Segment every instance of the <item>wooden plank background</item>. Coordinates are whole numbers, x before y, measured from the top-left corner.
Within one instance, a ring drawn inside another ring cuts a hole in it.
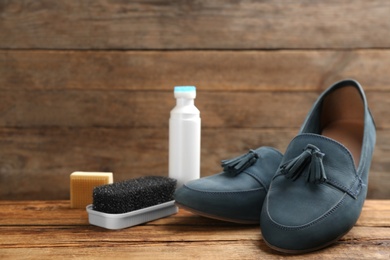
[[[354,78],[361,82],[366,91],[369,103],[377,125],[377,144],[371,171],[368,197],[376,199],[390,198],[390,79],[388,70],[390,63],[390,2],[383,0],[310,1],[306,0],[282,1],[177,1],[159,0],[127,1],[91,0],[86,1],[26,0],[0,1],[0,199],[69,199],[69,174],[75,170],[92,171],[113,171],[115,181],[152,174],[166,175],[168,167],[168,117],[175,102],[172,92],[174,85],[196,85],[198,90],[196,102],[202,116],[202,176],[206,176],[220,171],[219,160],[237,155],[262,145],[273,146],[283,151],[297,132],[312,104],[323,90],[336,81],[346,78]]]
[[[200,217],[182,209],[174,215],[130,228],[119,230],[106,230],[89,224],[87,211],[83,209],[70,209],[68,200],[58,201],[0,201],[0,211],[2,215],[0,219],[0,259],[60,259],[72,257],[78,259],[135,259],[139,260],[148,259],[211,259],[215,260],[244,259],[292,259],[304,260],[319,259],[323,260],[376,259],[389,259],[390,253],[389,239],[390,235],[390,200],[366,200],[360,218],[352,230],[329,248],[305,254],[289,255],[278,253],[268,247],[265,243],[258,225],[242,225]]]

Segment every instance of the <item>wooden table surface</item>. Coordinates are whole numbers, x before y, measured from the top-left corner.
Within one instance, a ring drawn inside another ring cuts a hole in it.
[[[303,255],[287,255],[276,252],[267,247],[262,238],[259,227],[255,225],[240,225],[199,217],[181,209],[178,214],[131,228],[113,231],[90,225],[88,221],[88,216],[85,210],[69,209],[69,201],[0,201],[0,259],[67,259],[72,258],[97,259],[101,258],[108,259],[159,259],[277,259],[285,258],[298,259],[306,258],[311,259],[390,259],[390,200],[369,200],[365,203],[361,216],[353,229],[338,242],[332,246],[316,252]]]

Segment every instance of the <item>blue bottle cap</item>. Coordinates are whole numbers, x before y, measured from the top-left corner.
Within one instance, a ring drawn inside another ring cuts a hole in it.
[[[196,87],[194,86],[175,86],[174,89],[175,94],[177,92],[196,92]]]

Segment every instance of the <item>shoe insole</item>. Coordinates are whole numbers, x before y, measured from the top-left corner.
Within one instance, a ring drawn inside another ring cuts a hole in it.
[[[335,140],[341,143],[351,152],[354,159],[356,169],[358,167],[360,159],[363,133],[363,124],[359,121],[335,121],[328,125],[323,130],[321,134]]]
[[[364,128],[364,108],[362,98],[356,88],[352,87],[343,87],[332,92],[324,99],[322,107],[321,120],[322,135],[326,136],[343,144],[351,153],[354,159],[356,169],[358,167],[360,160]]]

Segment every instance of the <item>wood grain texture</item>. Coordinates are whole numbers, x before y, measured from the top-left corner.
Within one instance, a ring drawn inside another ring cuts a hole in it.
[[[2,53],[7,57],[0,67],[6,76],[1,78],[0,127],[4,130],[0,139],[1,167],[0,176],[2,180],[1,199],[63,199],[68,197],[68,185],[66,176],[76,170],[112,170],[117,173],[119,179],[131,178],[149,174],[166,174],[167,144],[167,130],[169,111],[174,105],[170,86],[159,89],[141,89],[121,87],[111,87],[107,73],[106,85],[89,87],[87,79],[82,79],[83,72],[75,73],[76,82],[83,82],[75,87],[62,82],[73,81],[70,71],[60,69],[59,61],[61,57],[66,57],[60,52],[49,52],[54,61],[39,68],[39,58],[44,52],[7,52]],[[230,157],[230,153],[223,150],[213,157],[209,157],[224,143],[228,143],[233,156],[250,148],[266,144],[283,150],[297,131],[312,104],[323,87],[322,83],[314,84],[312,88],[305,87],[305,82],[298,79],[298,83],[290,83],[294,88],[284,89],[281,84],[282,80],[276,82],[276,87],[264,87],[257,89],[249,83],[240,90],[234,88],[218,89],[200,87],[196,104],[202,112],[203,139],[210,146],[204,145],[202,157],[202,175],[208,175],[219,170],[216,166],[220,160]],[[389,126],[389,94],[384,72],[380,71],[384,81],[375,81],[366,88],[369,103],[379,130],[377,149],[375,154],[369,194],[369,198],[389,198],[389,152],[387,139]],[[85,68],[93,65],[96,55],[87,53],[86,56],[77,54],[82,59],[89,55]],[[362,51],[361,54],[366,57],[361,64],[370,64],[367,60],[372,53],[379,57],[381,53]],[[16,57],[19,64],[8,66],[9,56]],[[364,66],[359,71],[358,66],[356,72],[365,71]],[[73,62],[76,68],[71,71],[77,71],[77,62]],[[295,58],[306,56],[303,52]],[[188,71],[181,75],[193,75]],[[268,79],[276,78],[277,72]],[[375,65],[370,71],[375,73]],[[112,53],[103,53],[109,57]],[[188,55],[195,55],[188,51]]]
[[[156,257],[163,260],[171,260],[173,257],[177,259],[219,259],[223,260],[230,259],[255,259],[261,257],[265,259],[283,259],[287,257],[290,259],[310,259],[317,258],[329,260],[338,259],[344,260],[355,259],[382,259],[386,260],[389,258],[388,241],[379,241],[375,240],[371,242],[340,242],[327,250],[304,255],[295,255],[291,256],[276,253],[267,247],[264,242],[250,241],[245,243],[241,242],[202,242],[196,243],[176,242],[164,243],[132,244],[121,245],[109,243],[94,244],[92,247],[81,246],[82,242],[79,242],[79,246],[73,245],[53,247],[49,245],[43,245],[39,247],[21,248],[5,248],[0,252],[0,256],[10,259],[27,259],[20,254],[28,254],[29,259],[52,259],[67,256],[73,256],[77,258],[88,259],[105,259],[109,258],[122,259],[153,259]]]
[[[276,252],[267,247],[262,238],[260,228],[256,225],[241,225],[199,217],[181,209],[178,214],[127,229],[112,231],[89,225],[86,211],[81,209],[70,209],[68,200],[63,201],[0,201],[0,210],[2,214],[0,221],[0,258],[5,259],[33,258],[49,259],[67,256],[90,259],[113,257],[121,259],[155,259],[184,259],[196,257],[200,259],[280,259],[287,256]],[[363,208],[363,212],[354,228],[347,234],[332,246],[322,250],[304,255],[290,255],[291,259],[387,259],[390,255],[390,221],[389,217],[390,201],[386,200],[367,200]]]
[[[16,201],[4,200],[0,200],[0,206],[4,217],[0,218],[0,226],[9,228],[29,225],[32,226],[41,226],[45,225],[58,226],[83,226],[88,225],[87,212],[81,209],[70,209],[70,200],[46,200],[42,201],[26,200],[27,201],[20,200]],[[366,200],[360,216],[355,226],[358,227],[385,227],[389,226],[390,220],[390,200],[371,200]],[[168,218],[163,218],[148,224],[152,226],[170,226],[174,225],[198,227],[207,226],[211,220],[207,218],[199,217],[185,210],[181,210],[179,214],[172,215]],[[237,224],[220,221],[213,221],[213,226],[217,227],[242,226]],[[244,225],[243,227],[251,228],[253,227]],[[151,227],[144,227],[148,229]],[[140,225],[139,229],[142,229]]]
[[[176,105],[172,92],[155,91],[151,92],[143,91],[91,91],[85,90],[39,91],[30,91],[6,90],[1,92],[3,101],[0,105],[0,126],[24,128],[33,127],[132,127],[167,128],[170,110]],[[313,93],[280,93],[276,94],[272,92],[242,92],[238,93],[226,92],[203,92],[199,90],[197,94],[196,106],[201,110],[202,128],[295,128],[300,126],[317,95]],[[390,94],[378,94],[377,99],[385,102],[390,99]],[[381,126],[390,126],[390,122],[383,120]],[[381,115],[384,120],[389,112],[385,110]]]
[[[15,127],[19,128],[40,127],[139,127],[159,128],[168,126],[170,110],[176,105],[172,92],[160,91],[92,90],[64,90],[48,91],[40,90],[1,90],[2,96],[0,106],[0,127]],[[198,90],[195,103],[201,112],[202,128],[299,128],[319,94],[315,92],[261,92],[257,91],[249,92],[211,92]],[[378,129],[390,129],[390,92],[367,92],[367,98]]]
[[[80,1],[72,0],[64,2],[53,0],[0,1],[0,22],[0,48],[7,49],[176,49],[270,49],[345,48],[388,48],[390,44],[390,23],[387,10],[390,6],[387,0],[363,1],[310,1],[306,0],[292,1],[276,0],[260,1],[209,1],[205,0],[193,1],[124,1],[94,0]]]
[[[167,175],[168,167],[168,127],[163,128],[43,128],[21,129],[0,129],[0,138],[2,145],[0,151],[0,199],[21,199],[25,198],[34,199],[44,199],[69,198],[69,175],[74,171],[108,171],[114,173],[114,181],[122,180],[147,175]],[[204,129],[202,136],[202,158],[201,171],[204,176],[220,172],[220,161],[237,155],[261,144],[277,147],[288,143],[288,136],[292,137],[295,131],[281,131],[276,129],[264,130],[252,130],[248,129],[227,131],[219,129]]]
[[[157,175],[166,176],[168,168],[168,128],[155,129],[151,128],[34,128],[30,129],[0,129],[1,148],[0,153],[0,199],[69,199],[69,175],[74,171],[108,171],[114,173],[114,181],[128,179],[148,175]],[[275,147],[284,153],[289,142],[296,134],[299,129],[218,129],[204,129],[202,133],[201,164],[201,176],[207,176],[221,171],[220,163],[222,159],[232,158],[249,150],[263,145]],[[389,165],[388,160],[390,153],[388,149],[390,137],[388,131],[378,131],[378,141],[372,164],[369,182],[368,198],[386,198],[390,196],[389,190],[390,180],[388,173]]]
[[[389,149],[390,127],[390,79],[387,74],[390,63],[390,20],[388,13],[390,2],[382,0],[311,1],[307,0],[285,1],[281,0],[197,1],[139,0],[127,1],[97,0],[76,1],[34,0],[0,1],[0,199],[66,199],[69,195],[69,174],[76,170],[113,171],[118,180],[153,174],[166,175],[169,111],[174,105],[172,87],[178,85],[196,85],[198,90],[196,104],[202,115],[202,175],[207,176],[220,170],[219,161],[261,145],[275,146],[283,151],[300,126],[308,111],[320,92],[336,81],[347,78],[355,78],[363,85],[378,128],[378,142],[373,161],[369,187],[369,198],[390,198],[390,153]]]
[[[336,81],[346,78],[355,78],[362,84],[367,91],[390,91],[390,81],[387,70],[390,66],[390,50],[379,50],[330,51],[326,50],[285,50],[271,51],[267,50],[251,51],[96,51],[40,51],[22,50],[18,51],[0,50],[0,90],[6,89],[19,90],[61,90],[68,89],[91,90],[157,90],[172,91],[173,86],[180,85],[196,85],[200,91],[285,91],[292,92],[313,91],[320,92]]]

